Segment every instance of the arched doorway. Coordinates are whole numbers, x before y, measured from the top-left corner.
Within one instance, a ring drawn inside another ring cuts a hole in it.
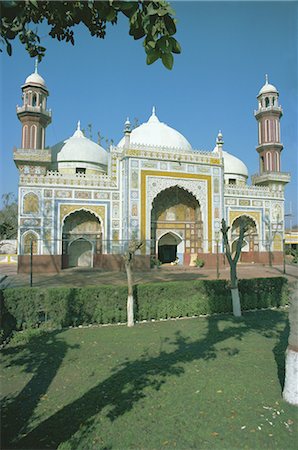
[[[73,212],[64,219],[62,230],[62,253],[68,256],[68,267],[93,267],[93,254],[102,252],[102,226],[98,216],[87,210],[79,210]]]
[[[176,261],[178,255],[177,252],[178,247],[182,242],[182,241],[181,237],[177,236],[177,235],[170,232],[169,232],[160,237],[158,241],[158,259],[163,263],[170,263]]]
[[[243,241],[242,252],[259,252],[259,241],[256,223],[252,218],[246,215],[242,215],[235,219],[232,225],[231,231],[232,245],[232,253],[236,252],[236,248],[239,235],[240,228],[240,219],[245,218],[248,228],[245,234],[245,238]]]
[[[93,248],[92,243],[87,240],[83,238],[79,238],[69,243],[68,249],[69,261],[69,267],[92,267],[93,263],[92,258],[92,253]]]
[[[203,226],[201,209],[198,201],[194,195],[185,189],[176,185],[162,191],[157,195],[153,201],[151,213],[151,254],[158,257],[163,262],[170,262],[175,260],[174,255],[175,251],[180,264],[189,263],[191,254],[197,255],[199,253],[203,252]]]

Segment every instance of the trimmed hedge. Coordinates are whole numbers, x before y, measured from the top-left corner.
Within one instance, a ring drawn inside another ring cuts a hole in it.
[[[77,326],[87,324],[98,324],[126,322],[126,310],[127,288],[123,286],[99,286],[97,287],[73,288],[11,288],[0,291],[0,297],[2,316],[2,326],[4,337],[14,329],[19,330],[38,326],[41,322],[46,322],[55,327]],[[197,281],[166,282],[146,284],[135,286],[136,310],[136,320],[164,319],[169,318],[207,314],[232,312],[231,297],[228,280],[199,280]],[[242,310],[261,308],[276,307],[286,304],[288,299],[288,289],[286,277],[240,280],[239,286]]]

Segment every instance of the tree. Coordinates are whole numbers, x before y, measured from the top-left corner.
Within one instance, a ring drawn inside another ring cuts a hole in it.
[[[248,227],[247,221],[245,217],[239,217],[239,237],[237,241],[236,247],[236,251],[234,257],[232,257],[231,249],[228,236],[228,232],[230,228],[226,224],[225,220],[222,218],[222,226],[221,231],[223,236],[225,251],[230,267],[231,292],[232,298],[233,312],[234,316],[239,317],[241,316],[241,307],[239,294],[237,274],[237,264],[242,250],[244,237]]]
[[[298,388],[297,384],[298,364],[298,296],[298,290],[294,289],[292,296],[289,312],[290,331],[288,341],[288,346],[286,351],[285,374],[285,382],[283,392],[283,397],[286,401],[290,403],[298,406]]]
[[[133,274],[132,265],[135,254],[142,246],[144,242],[137,241],[133,239],[129,242],[127,251],[123,255],[127,277],[128,288],[127,309],[127,323],[128,327],[134,326],[134,309],[133,286]]]
[[[0,211],[0,239],[14,239],[17,237],[18,219],[18,207],[16,198],[13,193],[6,193],[2,195],[2,208]]]
[[[173,65],[173,53],[181,53],[180,43],[172,36],[176,33],[176,26],[174,17],[175,12],[165,0],[155,1],[97,1],[93,0],[83,1],[40,1],[36,0],[14,1],[1,1],[1,43],[5,45],[8,55],[12,54],[12,41],[18,36],[21,42],[26,48],[31,57],[38,57],[39,62],[45,54],[46,48],[40,45],[40,37],[34,24],[38,24],[46,21],[50,28],[49,35],[53,38],[70,42],[74,45],[74,32],[72,28],[76,25],[81,24],[85,25],[91,35],[103,39],[106,34],[107,23],[116,24],[118,19],[118,15],[125,15],[129,21],[129,33],[135,40],[144,38],[143,44],[147,57],[146,62],[150,65],[160,58],[166,68],[171,69]]]

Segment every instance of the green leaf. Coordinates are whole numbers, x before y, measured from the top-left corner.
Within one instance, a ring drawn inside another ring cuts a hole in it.
[[[169,41],[171,46],[171,50],[172,52],[177,54],[181,53],[181,47],[179,43],[175,38],[171,37],[170,36]]]
[[[147,53],[147,56],[146,61],[147,65],[150,65],[154,63],[160,56],[159,52],[157,50],[153,50],[153,51]]]
[[[12,54],[12,47],[10,43],[8,42],[6,42],[6,49],[9,56],[13,55]]]
[[[170,36],[176,33],[176,26],[173,19],[169,16],[168,15],[164,17],[164,20],[166,28]]]
[[[163,53],[162,56],[162,61],[164,65],[167,69],[171,70],[173,66],[174,60],[172,53]]]

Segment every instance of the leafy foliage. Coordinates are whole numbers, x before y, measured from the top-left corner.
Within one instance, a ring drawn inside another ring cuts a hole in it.
[[[147,64],[151,64],[160,58],[167,69],[171,69],[173,65],[173,55],[181,52],[180,44],[173,36],[176,32],[176,28],[174,16],[175,12],[166,1],[111,1],[48,1],[26,0],[24,1],[2,1],[1,8],[1,42],[6,45],[7,54],[12,55],[12,48],[11,41],[18,36],[21,42],[25,47],[31,57],[37,57],[40,61],[45,54],[46,48],[40,45],[40,37],[37,31],[33,31],[33,25],[46,21],[50,28],[49,35],[59,41],[64,40],[74,45],[74,32],[72,28],[76,25],[81,24],[85,25],[91,35],[100,38],[105,38],[107,23],[116,24],[118,19],[118,15],[122,14],[129,19],[129,34],[136,40],[144,38],[143,44],[147,55]]]
[[[7,193],[2,195],[2,208],[0,211],[0,239],[15,239],[17,236],[17,230],[18,218],[17,220],[18,208],[17,201],[13,193]]]
[[[127,318],[126,304],[127,298],[126,286],[99,286],[84,288],[11,288],[0,291],[0,296],[2,315],[2,324],[6,335],[14,329],[19,330],[33,328],[45,323],[49,326],[56,328],[81,325],[126,322]],[[140,321],[145,320],[195,316],[202,314],[227,313],[232,310],[229,292],[229,283],[225,280],[199,280],[190,283],[186,281],[143,284],[134,287],[134,296],[136,300],[136,319]],[[239,288],[242,298],[242,305],[244,310],[272,307],[276,307],[286,304],[288,299],[288,293],[287,280],[281,276],[276,278],[252,279],[239,281]]]

